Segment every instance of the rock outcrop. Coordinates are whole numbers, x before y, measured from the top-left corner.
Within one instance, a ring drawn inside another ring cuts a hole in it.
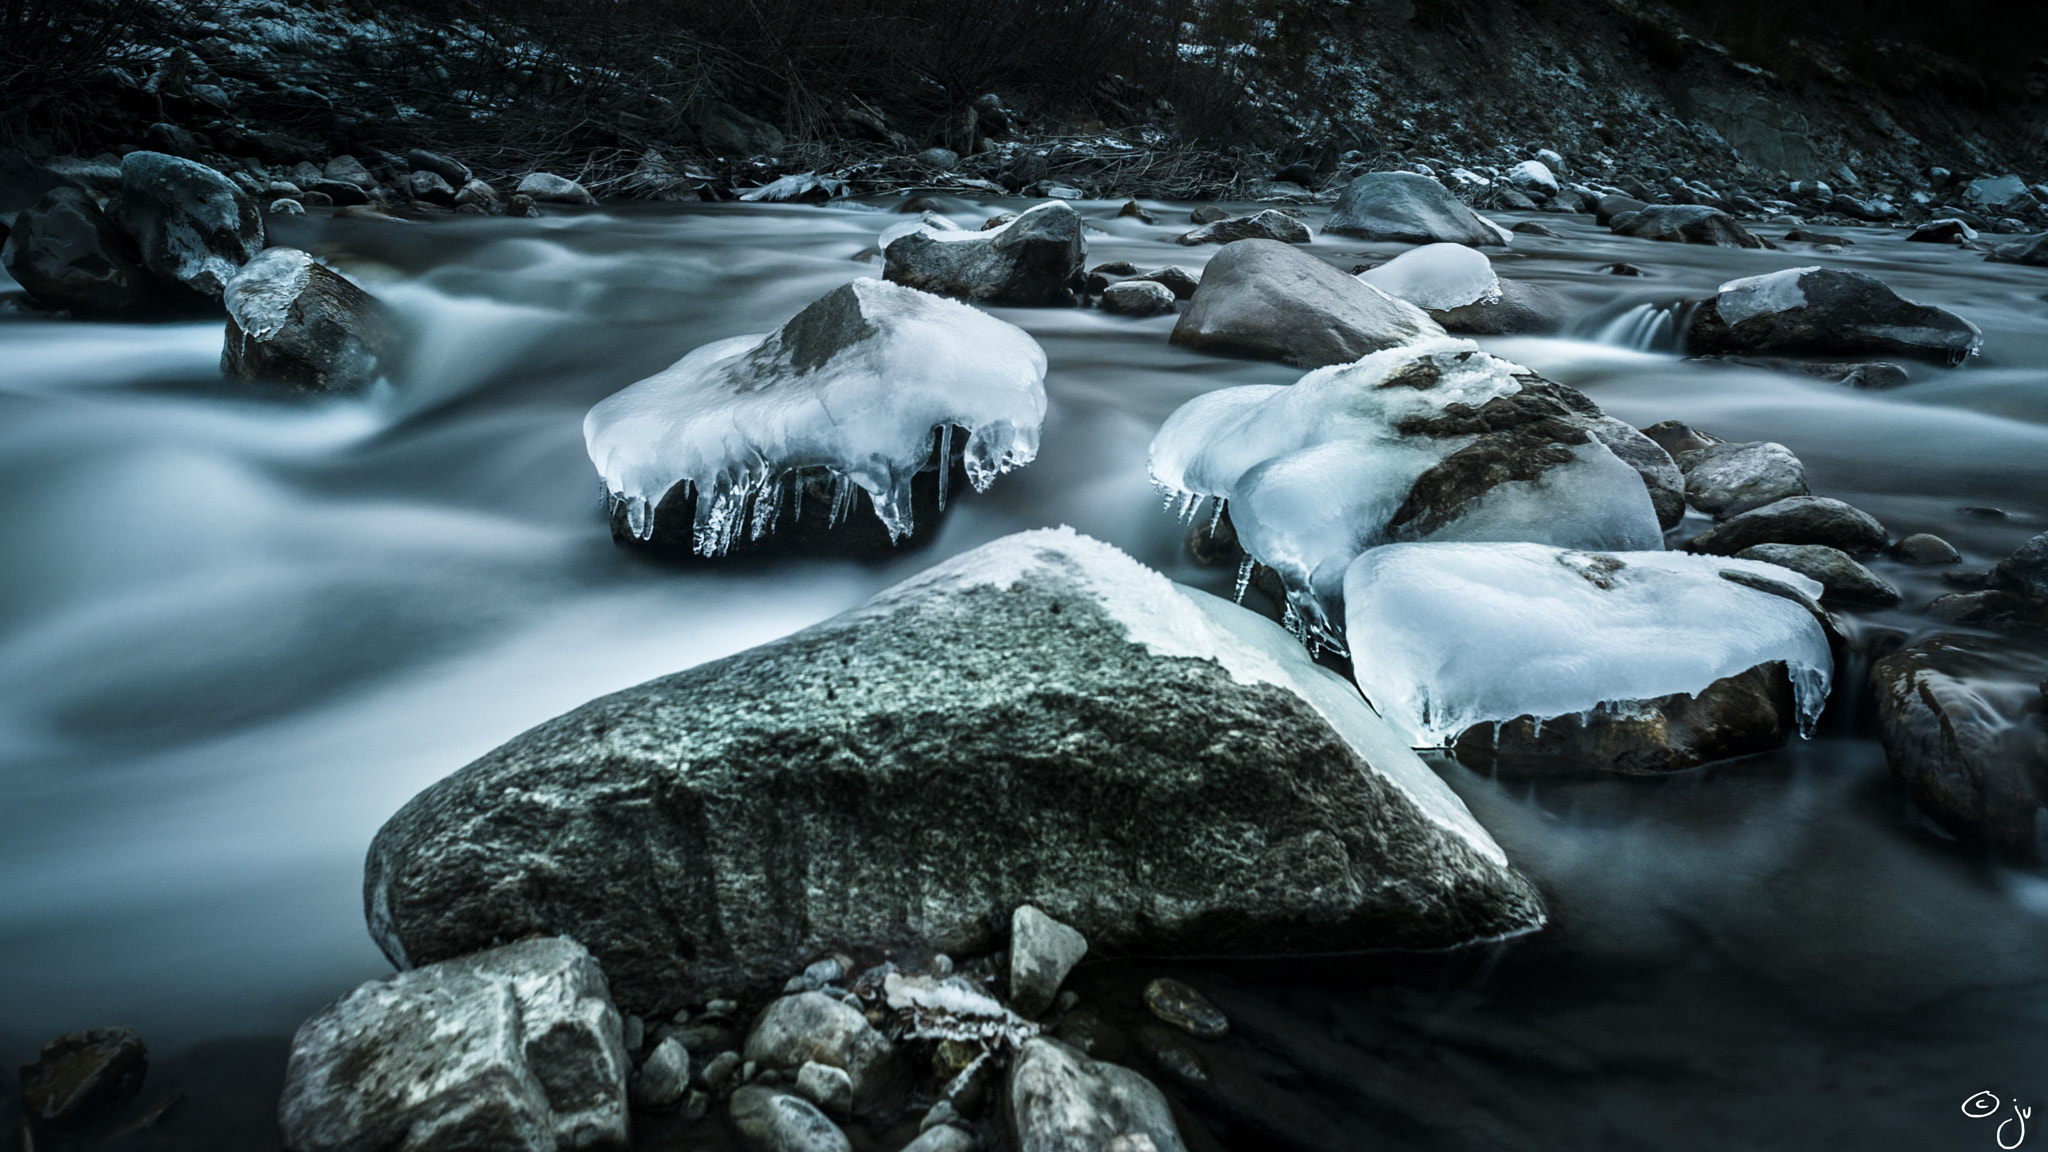
[[[603,698],[524,735],[421,793],[382,828],[368,853],[364,899],[375,939],[400,964],[427,963],[531,932],[570,932],[600,958],[621,1005],[651,1017],[713,989],[758,989],[823,953],[910,939],[957,956],[995,950],[1015,906],[1028,902],[1084,933],[1096,951],[1217,954],[1445,946],[1529,930],[1544,919],[1536,896],[1457,800],[1337,677],[1313,665],[1291,635],[1227,601],[1180,589],[1112,548],[1064,530],[1021,533],[955,558],[852,611],[786,639]]]

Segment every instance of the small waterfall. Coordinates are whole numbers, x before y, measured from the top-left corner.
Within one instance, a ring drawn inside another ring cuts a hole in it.
[[[1667,303],[1644,303],[1626,310],[1599,328],[1593,336],[1594,342],[1636,351],[1673,353],[1681,351],[1683,327],[1691,312],[1691,302],[1680,301]]]

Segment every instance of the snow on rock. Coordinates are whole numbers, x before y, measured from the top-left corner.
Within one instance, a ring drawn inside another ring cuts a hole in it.
[[[161,153],[138,151],[124,157],[121,164],[121,191],[115,221],[137,243],[144,265],[153,273],[217,301],[237,270],[263,249],[263,228],[259,207],[229,179],[205,165]]]
[[[1502,294],[1501,283],[1489,259],[1473,248],[1455,243],[1436,243],[1414,248],[1377,267],[1357,274],[1358,280],[1432,312],[1498,301]]]
[[[1508,169],[1507,178],[1516,188],[1540,193],[1545,196],[1555,196],[1559,191],[1559,184],[1551,168],[1539,160],[1525,160]]]
[[[1661,547],[1661,528],[1643,476],[1604,442],[1639,435],[1605,416],[1585,396],[1483,352],[1471,341],[1437,337],[1312,372],[1292,386],[1245,386],[1204,393],[1174,412],[1151,443],[1151,478],[1191,516],[1210,498],[1226,501],[1241,544],[1250,557],[1274,569],[1286,586],[1297,626],[1323,643],[1338,644],[1334,610],[1345,571],[1360,552],[1389,542],[1419,539],[1529,541],[1565,547],[1646,550]]]
[[[1786,353],[1802,355],[1904,354],[1957,365],[1977,353],[1982,343],[1981,332],[1967,320],[1948,311],[1904,299],[1881,281],[1861,273],[1809,265],[1730,281],[1692,313],[1687,343],[1695,353]]]
[[[1656,551],[1597,553],[1528,544],[1397,544],[1364,553],[1345,573],[1345,606],[1356,680],[1390,725],[1417,745],[1442,745],[1474,725],[1526,716],[1542,720],[1589,712],[1598,705],[1701,692],[1717,681],[1772,662],[1783,662],[1791,676],[1801,730],[1809,730],[1825,702],[1833,667],[1828,638],[1808,605],[1752,586],[1758,580],[1785,586],[1809,599],[1822,594],[1819,583],[1772,564]],[[1753,578],[1747,583],[1723,577],[1724,571]]]
[[[942,459],[949,459],[952,428],[968,429],[963,466],[976,491],[1035,457],[1045,407],[1045,354],[1024,331],[962,304],[869,278],[849,283],[819,299],[774,333],[731,338],[700,347],[663,372],[633,385],[592,407],[584,422],[586,448],[635,537],[649,539],[661,498],[679,483],[695,494],[693,548],[703,556],[722,555],[746,532],[757,539],[772,529],[800,470],[826,469],[835,488],[835,519],[843,520],[856,487],[865,492],[893,541],[912,532],[911,480],[933,460],[935,439]]]

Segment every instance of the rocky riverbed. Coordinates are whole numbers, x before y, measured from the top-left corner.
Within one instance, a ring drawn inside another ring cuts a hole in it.
[[[1834,199],[1717,206],[1514,166],[1553,210],[1499,213],[1424,171],[1370,173],[1318,203],[958,198],[936,190],[805,204],[612,204],[534,172],[435,207],[437,155],[359,178],[360,206],[267,205],[206,164],[143,150],[122,158],[111,198],[63,180],[12,222],[6,465],[24,496],[7,757],[21,795],[8,842],[33,898],[8,914],[6,1039],[24,1050],[86,1024],[134,1024],[52,1041],[12,1094],[37,1145],[233,1146],[902,1148],[1545,1147],[1582,1140],[1791,1147],[1946,1140],[1977,1080],[2024,1095],[2038,1028],[2044,553],[2043,272],[1953,228],[1941,243],[1837,215]],[[296,1032],[289,1054],[260,1044],[282,1128],[254,1125],[224,1089],[222,1036]],[[128,256],[129,279],[65,300],[102,262],[25,262],[44,235]],[[1820,1115],[1821,1092],[1848,1092],[1861,1109]]]

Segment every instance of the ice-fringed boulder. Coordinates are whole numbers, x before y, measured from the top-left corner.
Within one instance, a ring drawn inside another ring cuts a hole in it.
[[[1661,548],[1661,527],[1651,485],[1675,508],[1681,479],[1666,453],[1631,427],[1606,416],[1584,395],[1481,351],[1470,341],[1439,337],[1312,372],[1292,386],[1260,385],[1221,389],[1190,400],[1171,416],[1150,445],[1151,478],[1189,517],[1203,513],[1209,497],[1226,502],[1240,543],[1250,558],[1275,570],[1285,585],[1297,629],[1321,643],[1341,647],[1335,609],[1346,568],[1365,549],[1400,540],[1526,541],[1576,548],[1643,550]]]
[[[273,380],[315,390],[348,391],[364,388],[377,379],[394,338],[387,312],[376,299],[302,250],[278,247],[267,249],[237,272],[224,288],[223,301],[228,312],[222,361],[224,374],[246,380]]]
[[[1626,772],[1666,771],[1776,746],[1794,727],[1809,732],[1825,701],[1833,670],[1829,639],[1810,600],[1822,594],[1820,584],[1772,564],[1663,552],[1586,552],[1529,544],[1416,544],[1381,547],[1359,557],[1345,575],[1345,605],[1355,678],[1389,723],[1417,746],[1453,745],[1509,767],[1603,767]]]
[[[1500,300],[1502,285],[1487,257],[1470,247],[1461,244],[1435,243],[1412,249],[1375,268],[1357,274],[1358,280],[1431,312]]]
[[[1014,908],[1027,902],[1083,934],[1096,954],[1244,955],[1449,946],[1530,930],[1544,921],[1538,897],[1460,801],[1338,675],[1318,666],[1284,630],[1224,599],[1178,586],[1111,547],[1064,529],[1017,533],[951,559],[844,614],[781,640],[603,698],[536,728],[426,789],[378,832],[366,865],[365,900],[386,954],[418,964],[533,931],[569,931],[599,958],[620,1006],[643,1017],[671,1013],[713,990],[770,990],[821,954],[914,943],[958,956],[1001,949]],[[995,1022],[942,988],[925,988],[967,1028]],[[885,987],[911,1009],[924,994],[899,982]]]
[[[653,538],[665,517],[690,517],[689,542],[700,556],[722,555],[743,539],[761,539],[786,515],[796,521],[819,513],[820,477],[829,485],[829,516],[838,525],[851,513],[856,489],[866,492],[892,543],[914,531],[913,480],[937,459],[942,509],[955,427],[968,430],[962,460],[967,479],[981,492],[1000,474],[1034,459],[1045,408],[1045,356],[1035,341],[1020,329],[959,303],[882,281],[864,278],[832,290],[772,334],[735,337],[700,347],[663,372],[618,392],[592,408],[584,420],[585,447],[604,479],[615,511],[614,531],[642,541]]]
[[[121,160],[121,193],[116,205],[115,221],[137,243],[144,265],[154,274],[216,301],[237,270],[264,248],[262,216],[255,202],[226,177],[204,164],[155,152],[133,152]]]

